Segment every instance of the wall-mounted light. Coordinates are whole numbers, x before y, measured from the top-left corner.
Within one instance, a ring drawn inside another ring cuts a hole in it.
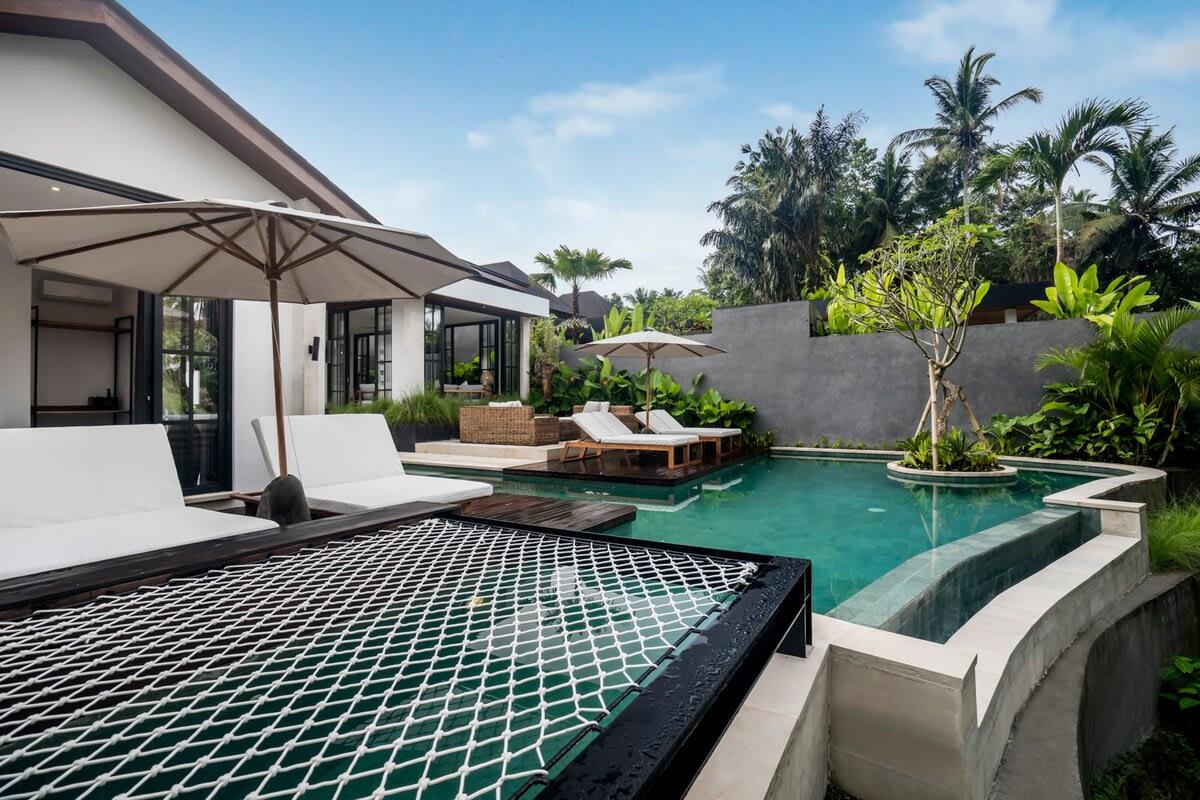
[[[308,346],[307,351],[310,356],[312,361],[319,361],[320,343],[320,336],[314,336],[312,340],[312,344]]]

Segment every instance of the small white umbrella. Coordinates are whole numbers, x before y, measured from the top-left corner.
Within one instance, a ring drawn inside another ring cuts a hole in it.
[[[287,473],[279,344],[278,302],[314,303],[418,297],[476,273],[467,265],[427,235],[350,219],[293,209],[281,203],[206,199],[81,208],[0,212],[0,222],[20,263],[163,295],[270,301],[275,405],[281,476]]]
[[[649,416],[652,404],[650,378],[651,363],[653,358],[700,357],[726,353],[722,349],[682,337],[647,329],[641,331],[577,345],[574,349],[578,352],[610,357],[646,357],[645,424],[649,426]]]

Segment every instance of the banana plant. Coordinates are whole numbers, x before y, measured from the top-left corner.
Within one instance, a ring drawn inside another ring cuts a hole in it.
[[[1149,294],[1151,282],[1143,276],[1117,276],[1100,292],[1096,265],[1089,266],[1081,275],[1061,261],[1054,268],[1054,286],[1046,289],[1046,300],[1032,300],[1032,305],[1058,319],[1085,318],[1102,328],[1110,328],[1117,314],[1131,312],[1150,305],[1159,299],[1157,295]]]
[[[593,340],[606,339],[625,334],[637,332],[654,327],[654,312],[646,313],[641,303],[634,305],[632,309],[611,308],[603,320],[603,325],[601,330],[592,329]]]

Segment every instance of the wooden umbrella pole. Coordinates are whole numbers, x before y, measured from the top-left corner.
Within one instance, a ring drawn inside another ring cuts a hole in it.
[[[646,351],[647,355],[646,363],[647,363],[645,379],[645,413],[644,424],[649,429],[649,416],[651,409],[651,376],[650,372],[651,366],[652,352],[648,347]]]
[[[279,331],[278,278],[269,278],[270,306],[273,363],[274,399],[279,467],[281,477],[288,474],[284,427],[280,342]]]

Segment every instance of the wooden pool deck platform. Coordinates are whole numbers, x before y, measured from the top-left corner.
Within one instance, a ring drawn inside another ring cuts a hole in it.
[[[573,479],[666,486],[673,486],[701,478],[717,470],[756,459],[764,454],[756,453],[731,457],[716,461],[709,459],[696,463],[668,468],[663,457],[655,458],[651,455],[635,456],[627,463],[621,454],[610,452],[597,457],[563,462],[557,460],[505,468],[502,473],[506,476]]]
[[[459,516],[491,522],[525,524],[587,532],[603,532],[632,521],[637,513],[636,506],[601,502],[588,502],[500,493],[495,493],[490,496],[467,501],[463,506]]]

